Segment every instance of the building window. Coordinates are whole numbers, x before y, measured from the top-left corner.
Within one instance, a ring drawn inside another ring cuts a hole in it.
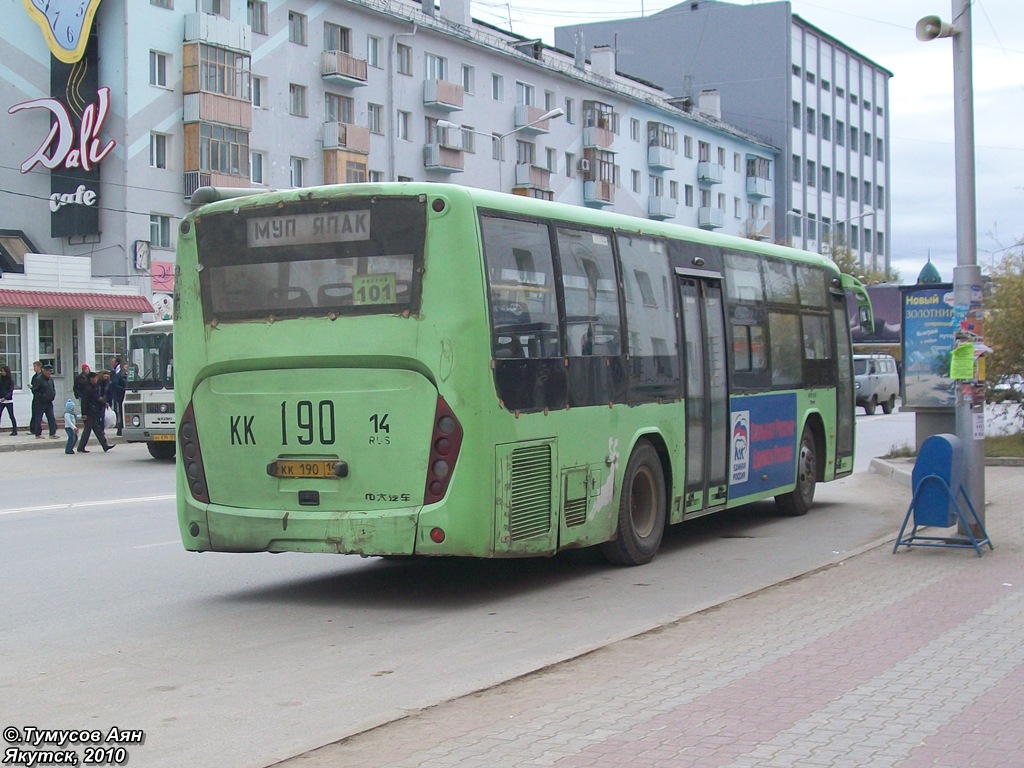
[[[384,180],[384,172],[377,170],[369,170],[367,181],[374,183],[382,183]]]
[[[850,131],[850,149],[853,151],[859,151],[859,133],[856,127],[851,126]]]
[[[216,172],[240,176],[249,176],[249,170],[247,166],[249,154],[249,133],[243,130],[209,123],[200,123],[200,170]]]
[[[398,43],[396,48],[397,62],[397,67],[399,74],[412,76],[413,72],[413,52],[410,46]]]
[[[868,180],[864,180],[863,185],[863,201],[864,205],[871,206],[872,190],[872,183]]]
[[[698,158],[699,162],[710,162],[710,145],[708,142],[700,141],[698,143]]]
[[[821,87],[823,91],[829,92],[831,89],[831,84],[829,80],[823,79],[821,82]]]
[[[294,188],[303,187],[304,175],[304,165],[305,159],[292,156],[290,159],[290,186]]]
[[[726,195],[723,193],[718,193],[717,198],[717,205],[718,209],[724,212],[726,209]]]
[[[831,140],[832,133],[831,128],[831,117],[821,113],[821,136],[823,140]]]
[[[649,195],[653,197],[664,197],[664,179],[658,175],[651,174],[649,177]]]
[[[289,41],[295,43],[303,45],[307,45],[307,17],[303,14],[293,11],[288,11],[289,37]]]
[[[637,170],[631,170],[631,188],[634,193],[640,193],[641,178],[641,173]]]
[[[740,173],[742,168],[742,159],[740,153],[734,153],[734,172]]]
[[[545,152],[546,158],[546,168],[553,173],[557,170],[557,151],[553,148],[546,148]]]
[[[544,105],[545,111],[550,111],[555,108],[556,96],[554,92],[549,90],[545,90],[544,97]]]
[[[865,132],[863,136],[863,140],[864,154],[869,157],[871,156],[872,144],[872,137],[870,133]]]
[[[880,160],[884,160],[884,143],[882,138],[876,138],[876,157]]]
[[[94,341],[96,360],[106,361],[113,357],[125,355],[127,347],[127,320],[94,319]]]
[[[266,91],[266,78],[254,76],[251,81],[251,97],[253,108],[262,108],[264,105],[264,95]]]
[[[425,53],[425,79],[429,81],[443,81],[447,80],[447,59],[443,57],[429,53]]]
[[[694,187],[687,183],[684,187],[684,204],[688,207],[693,207],[694,203]]]
[[[850,198],[853,201],[858,201],[859,197],[859,181],[857,177],[851,177],[849,186]]]
[[[225,18],[229,18],[230,0],[201,0],[200,6],[200,10],[204,13],[221,16]]]
[[[630,138],[634,141],[640,142],[640,120],[631,117],[630,122]]]
[[[792,232],[794,237],[802,237],[802,217],[799,211],[793,211],[791,220],[792,222]]]
[[[565,162],[565,173],[566,177],[573,178],[575,175],[575,154],[566,151],[564,158]]]
[[[719,147],[717,150],[718,165],[722,166],[724,170],[726,160],[726,152],[723,147]]]
[[[475,153],[475,130],[473,126],[463,125],[460,128],[461,146],[464,151],[470,153]]]
[[[493,100],[499,101],[503,101],[504,97],[503,92],[503,79],[502,75],[496,73],[492,73],[492,80],[491,95]]]
[[[565,108],[564,106],[565,114],[564,119],[567,124],[575,124],[575,120],[574,99],[570,98],[565,98]]]
[[[400,140],[411,141],[411,113],[406,111],[398,110],[397,115],[396,127],[397,137]]]
[[[367,113],[368,127],[371,133],[378,134],[383,134],[383,106],[379,104],[368,103],[367,108]]]
[[[813,108],[808,107],[806,110],[806,130],[809,135],[814,135],[816,131],[816,114]]]
[[[884,209],[884,187],[880,185],[877,185],[876,188],[875,207],[878,209]]]
[[[816,184],[816,176],[817,170],[815,161],[807,159],[806,164],[806,183],[808,187],[814,187]]]
[[[371,35],[367,36],[367,62],[369,66],[376,68],[381,68],[380,60],[381,38]]]
[[[817,223],[815,214],[808,214],[807,219],[806,234],[807,240],[817,240]]]
[[[504,161],[504,150],[502,140],[502,136],[499,134],[492,134],[492,159],[500,161]]]
[[[705,208],[711,208],[711,194],[710,190],[702,189],[700,191],[700,207]]]
[[[801,105],[795,101],[792,104],[792,116],[793,128],[798,130],[802,128],[802,110]]]
[[[247,54],[239,53],[222,48],[206,45],[200,45],[200,87],[202,91],[220,94],[234,98],[247,100],[251,99],[250,77],[250,58]]]
[[[348,124],[354,123],[355,102],[353,98],[336,94],[325,93],[325,122],[338,122]]]
[[[516,105],[535,105],[535,86],[520,81],[516,81]]]
[[[670,180],[669,185],[669,195],[672,200],[678,202],[679,198],[679,187],[678,182],[674,180]]]
[[[802,163],[801,158],[797,155],[792,155],[792,169],[793,181],[796,183],[800,183],[802,179]]]
[[[168,135],[159,133],[150,133],[150,166],[154,168],[167,169],[167,149]]]
[[[826,166],[821,166],[821,190],[827,193],[831,193],[832,189],[832,178],[831,169]]]
[[[329,22],[324,22],[324,51],[339,51],[347,53],[351,53],[351,29]]]
[[[154,6],[170,9],[174,9],[173,0],[150,0],[150,4]],[[12,373],[14,372],[14,368],[12,365]]]
[[[307,117],[306,86],[293,83],[289,85],[289,114],[296,116]]]
[[[684,135],[684,157],[693,159],[693,141],[691,136]]]
[[[250,182],[257,184],[264,184],[264,155],[262,152],[252,151],[250,155]]]
[[[517,140],[517,164],[536,165],[536,146],[533,142],[521,140]]]
[[[267,3],[263,0],[248,0],[247,5],[247,21],[253,33],[267,35]]]
[[[740,197],[734,197],[734,218],[738,219],[742,217],[742,203]],[[753,218],[753,216],[750,217]]]
[[[150,240],[152,247],[169,249],[171,246],[171,219],[170,215],[150,213]]]
[[[150,53],[150,70],[149,81],[150,85],[166,88],[168,87],[167,74],[169,57],[167,54],[151,50]]]
[[[836,171],[836,178],[835,191],[837,197],[841,198],[845,197],[846,178],[845,173],[841,171]]]
[[[22,348],[21,337],[21,317],[0,316],[0,364],[6,365],[10,370],[14,380],[15,389],[21,389]]]
[[[361,183],[366,181],[366,172],[367,168],[366,163],[352,160],[346,160],[345,179],[346,183]]]
[[[884,248],[885,244],[885,237],[883,232],[876,232],[876,253],[880,254],[884,254],[885,250]]]
[[[857,225],[852,225],[850,233],[850,247],[853,249],[859,249],[859,229]]]
[[[844,121],[837,120],[835,124],[836,132],[836,136],[835,141],[838,146],[845,146],[845,139],[846,127]]]
[[[806,81],[811,84],[814,84],[816,81],[816,75],[809,71],[806,74]]]
[[[463,89],[466,94],[473,94],[475,91],[475,70],[473,66],[463,64],[462,67],[462,81]]]
[[[845,89],[842,87],[837,87],[836,92],[838,98],[845,98]]]

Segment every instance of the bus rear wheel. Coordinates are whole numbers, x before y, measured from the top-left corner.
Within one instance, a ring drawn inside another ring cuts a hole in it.
[[[666,493],[663,468],[656,450],[647,440],[641,440],[635,448],[626,467],[621,492],[615,539],[601,545],[602,554],[610,563],[632,566],[646,564],[654,557],[661,543],[666,521]]]
[[[817,479],[817,448],[815,438],[809,427],[805,426],[802,434],[796,470],[796,485],[793,491],[775,497],[777,508],[782,515],[789,516],[801,516],[807,513],[813,501]]]
[[[147,448],[152,457],[159,460],[169,460],[175,458],[176,448],[176,442],[172,441],[167,441],[163,442],[147,442]]]
[[[891,414],[894,409],[896,397],[894,393],[886,400],[881,403],[883,414]]]

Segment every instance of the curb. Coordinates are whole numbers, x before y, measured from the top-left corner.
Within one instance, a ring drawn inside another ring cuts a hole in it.
[[[26,433],[27,438],[23,440],[21,436],[8,438],[0,442],[0,453],[32,451],[52,449],[63,449],[66,444],[67,437],[62,430],[57,433],[56,440],[45,437],[40,440],[35,439],[30,433]],[[125,444],[127,440],[123,437],[113,436],[107,438],[109,444],[114,445]]]

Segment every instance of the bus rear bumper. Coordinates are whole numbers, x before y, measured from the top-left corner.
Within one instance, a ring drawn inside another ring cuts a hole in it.
[[[419,506],[391,510],[386,514],[317,510],[287,511],[252,510],[213,504],[206,507],[206,526],[199,526],[198,536],[191,537],[187,525],[182,532],[185,549],[195,551],[244,552],[290,552],[380,555],[412,555],[415,551]],[[193,519],[202,516],[198,509],[191,509]]]

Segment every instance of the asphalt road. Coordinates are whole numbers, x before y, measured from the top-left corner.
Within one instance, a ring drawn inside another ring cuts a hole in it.
[[[172,466],[153,461],[142,447],[124,445],[109,454],[68,457],[58,450],[2,454],[0,475],[0,725],[52,728],[144,729],[145,744],[128,746],[132,764],[150,766],[211,765],[264,766],[415,710],[517,676],[833,562],[897,531],[907,500],[904,490],[866,473],[819,487],[817,506],[805,518],[778,518],[771,504],[759,504],[671,529],[655,562],[637,569],[615,568],[570,557],[522,561],[390,561],[326,555],[186,554],[179,543],[174,509]],[[872,432],[890,442],[905,425],[902,415],[858,417],[862,460]],[[905,441],[912,442],[913,418]]]

